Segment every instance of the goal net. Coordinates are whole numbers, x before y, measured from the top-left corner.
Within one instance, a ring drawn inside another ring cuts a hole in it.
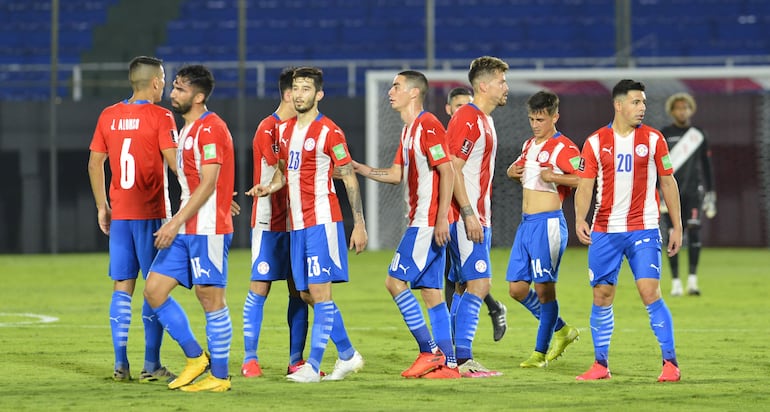
[[[627,78],[641,81],[646,85],[647,107],[644,123],[659,129],[672,122],[665,112],[664,103],[669,95],[686,91],[694,96],[698,106],[692,123],[706,131],[712,155],[718,200],[718,216],[705,223],[701,235],[704,244],[710,246],[770,246],[770,86],[770,67],[673,68],[610,69],[510,70],[506,75],[510,90],[507,105],[492,112],[498,137],[498,148],[492,197],[493,247],[510,247],[521,216],[521,185],[505,177],[506,169],[520,153],[523,142],[531,136],[525,104],[528,97],[539,90],[548,89],[560,96],[560,118],[556,127],[580,146],[591,133],[612,120],[611,89],[617,81]],[[374,167],[389,167],[392,163],[403,125],[399,115],[391,109],[387,94],[397,71],[369,71],[366,78],[366,163]],[[406,208],[403,198],[403,186],[383,184],[367,179],[364,190],[370,247],[374,249],[394,249],[397,245],[406,226]],[[424,108],[435,114],[446,125],[449,119],[445,112],[446,94],[456,86],[469,87],[466,71],[425,71],[431,87]],[[565,215],[569,223],[570,243],[575,245],[574,226],[574,207],[570,196],[564,203]]]

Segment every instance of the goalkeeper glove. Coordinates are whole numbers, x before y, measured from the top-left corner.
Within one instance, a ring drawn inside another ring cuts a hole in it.
[[[703,204],[703,209],[705,214],[707,218],[711,219],[717,214],[716,199],[716,194],[713,190],[705,193]]]

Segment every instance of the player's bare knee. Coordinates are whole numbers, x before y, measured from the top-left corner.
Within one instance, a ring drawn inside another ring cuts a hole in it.
[[[520,302],[524,300],[528,296],[530,288],[528,282],[519,281],[514,282],[509,282],[509,295],[514,299]]]

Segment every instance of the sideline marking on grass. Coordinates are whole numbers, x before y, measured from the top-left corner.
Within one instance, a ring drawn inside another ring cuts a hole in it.
[[[0,313],[0,327],[27,325],[43,323],[50,323],[57,322],[60,318],[45,315],[29,313]],[[32,318],[32,320],[27,320],[11,322],[3,322],[5,317],[18,318]]]

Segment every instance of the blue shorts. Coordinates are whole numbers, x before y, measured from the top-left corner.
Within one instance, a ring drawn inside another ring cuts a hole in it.
[[[267,281],[286,280],[290,273],[290,236],[288,232],[275,232],[257,228],[252,228],[251,233],[251,255],[252,263],[250,281]]]
[[[659,229],[649,229],[618,233],[591,232],[592,243],[588,248],[589,281],[592,287],[598,284],[605,284],[616,285],[621,264],[624,256],[627,258],[635,280],[643,278],[660,279],[661,263],[661,237]]]
[[[408,227],[405,232],[392,260],[388,272],[390,276],[410,283],[413,289],[426,288],[439,289],[443,288],[446,259],[446,247],[438,246],[434,241],[434,227]]]
[[[471,280],[486,278],[491,278],[490,252],[491,246],[491,229],[487,227],[482,227],[483,231],[483,241],[480,243],[475,243],[467,239],[464,223],[461,221],[450,224],[450,234],[451,238],[448,248],[452,266],[449,273],[449,280],[454,282],[465,283]]]
[[[523,214],[521,222],[517,230],[510,255],[506,278],[508,282],[520,281],[540,283],[557,282],[560,263],[561,258],[566,248],[568,236],[566,221],[562,210],[532,214]]]
[[[150,271],[174,278],[181,285],[189,289],[194,285],[210,285],[224,288],[227,284],[228,256],[233,234],[207,235],[196,235],[178,234],[175,238],[170,247],[160,250],[152,264]]]
[[[113,220],[110,225],[109,248],[110,257],[109,268],[109,275],[112,280],[119,281],[137,278],[140,270],[146,280],[151,265],[157,253],[154,243],[155,239],[153,235],[162,225],[162,219],[148,219],[146,220]]]
[[[348,282],[348,266],[344,227],[342,222],[330,222],[290,232],[291,256],[291,270],[297,291],[307,291],[310,284],[320,284],[332,282]]]

